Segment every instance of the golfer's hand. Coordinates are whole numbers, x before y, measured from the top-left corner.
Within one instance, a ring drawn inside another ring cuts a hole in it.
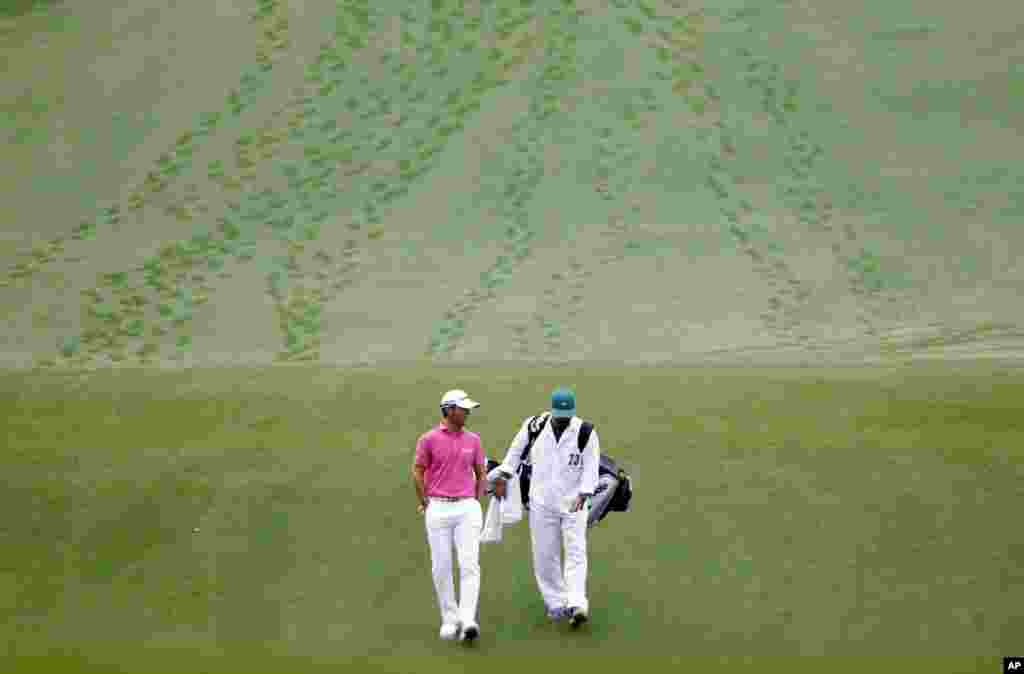
[[[506,495],[506,480],[501,478],[497,478],[494,483],[494,493],[496,497],[500,499],[504,499]]]

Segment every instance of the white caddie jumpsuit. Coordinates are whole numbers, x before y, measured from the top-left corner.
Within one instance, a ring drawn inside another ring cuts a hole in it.
[[[597,430],[593,430],[582,452],[578,450],[578,434],[583,420],[574,416],[556,441],[550,418],[532,447],[528,459],[532,466],[529,493],[529,521],[535,578],[548,610],[574,607],[590,611],[586,592],[587,564],[586,540],[588,508],[575,513],[568,511],[579,494],[593,495],[598,483],[600,445]],[[529,417],[523,423],[512,443],[503,462],[492,473],[500,471],[514,475],[519,466],[522,452],[528,440]],[[562,544],[565,548],[564,574],[562,560]]]

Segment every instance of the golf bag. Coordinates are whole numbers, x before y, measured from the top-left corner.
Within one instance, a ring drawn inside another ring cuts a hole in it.
[[[593,526],[605,518],[608,512],[628,512],[633,493],[631,477],[612,458],[602,454],[599,463],[599,479],[591,504],[588,520],[588,528]],[[544,427],[549,417],[549,412],[531,418],[528,424],[528,441],[523,451],[519,471],[521,497],[524,510],[529,510],[529,487],[532,467],[529,461],[529,451]],[[589,422],[583,421],[578,438],[578,449],[583,452],[594,426]],[[488,459],[487,466],[488,473],[501,463],[500,462]],[[488,493],[494,493],[489,488]]]

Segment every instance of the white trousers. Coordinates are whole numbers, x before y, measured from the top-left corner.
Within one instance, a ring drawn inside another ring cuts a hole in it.
[[[424,517],[428,541],[431,550],[432,574],[443,624],[465,623],[476,623],[476,618],[480,586],[479,550],[482,525],[482,509],[478,500],[470,498],[455,502],[430,500]],[[453,573],[453,543],[457,554],[460,576],[458,604],[456,601]]]
[[[588,512],[587,508],[575,513],[562,512],[531,503],[529,514],[529,520],[535,577],[547,609],[574,607],[589,610],[586,592],[587,564],[586,537]],[[564,574],[562,559],[563,542],[565,551]]]

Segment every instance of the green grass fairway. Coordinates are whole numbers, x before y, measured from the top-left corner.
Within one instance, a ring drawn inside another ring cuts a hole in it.
[[[9,372],[0,376],[0,434],[5,438],[3,560],[4,634],[14,671],[309,671],[323,671],[361,656],[449,656],[468,670],[497,666],[483,655],[685,655],[683,672],[745,663],[717,656],[888,656],[870,667],[894,671],[994,671],[994,656],[1020,649],[1024,548],[1017,539],[1024,425],[1013,401],[1024,399],[1024,376],[999,368],[931,366],[882,369],[574,368],[446,367],[412,366],[350,370],[313,366],[156,371],[132,369],[50,373]],[[440,641],[422,520],[416,513],[409,470],[415,438],[436,422],[436,401],[445,388],[462,387],[484,404],[469,421],[490,455],[503,452],[521,419],[543,408],[551,388],[563,382],[576,387],[580,414],[595,421],[605,451],[630,467],[638,484],[634,512],[613,515],[590,535],[592,622],[580,634],[546,624],[532,576],[525,522],[482,551],[481,641],[471,649]],[[846,660],[767,658],[757,661],[770,671],[846,670]],[[447,659],[382,660],[384,671],[451,671]]]

